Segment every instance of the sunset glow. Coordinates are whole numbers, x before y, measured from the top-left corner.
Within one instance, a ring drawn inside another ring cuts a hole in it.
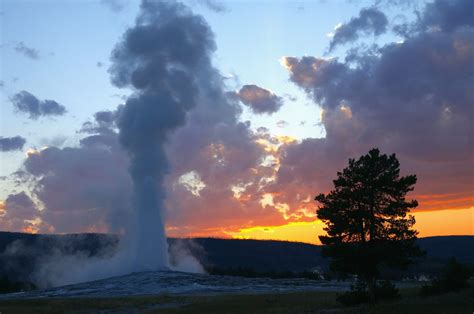
[[[208,1],[187,1],[173,8],[176,17],[188,23],[182,24],[162,12],[160,3],[131,1],[120,10],[110,10],[105,1],[81,2],[5,1],[2,11],[2,72],[0,94],[2,105],[0,230],[34,233],[68,233],[97,232],[125,234],[136,221],[138,212],[151,208],[169,237],[209,237],[275,239],[319,244],[318,236],[324,234],[323,223],[317,219],[315,196],[332,190],[334,180],[350,161],[377,147],[384,154],[396,154],[400,164],[400,175],[417,175],[417,183],[407,196],[420,204],[413,212],[419,236],[473,235],[474,187],[472,61],[474,57],[473,26],[470,20],[449,15],[469,10],[460,8],[467,3],[453,1],[451,12],[438,3],[427,0],[408,5],[358,2],[311,1],[300,3],[290,1],[264,2],[230,1],[219,10]],[[162,29],[162,20],[176,28],[172,34]],[[88,27],[76,27],[87,19]],[[98,39],[91,41],[91,29]]]

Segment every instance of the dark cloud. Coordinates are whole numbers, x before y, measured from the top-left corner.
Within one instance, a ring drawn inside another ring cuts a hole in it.
[[[368,8],[364,8],[359,12],[359,16],[353,18],[347,23],[343,24],[335,29],[333,38],[330,43],[329,50],[333,50],[336,46],[355,41],[362,35],[372,34],[376,36],[386,32],[388,21],[384,13],[380,11],[375,7]]]
[[[111,10],[111,11],[115,13],[119,13],[122,12],[128,3],[127,0],[101,0],[100,3],[104,6]]]
[[[101,67],[104,65],[103,63],[99,61],[99,62],[96,63],[96,66],[100,68]]]
[[[0,80],[0,88],[2,88],[6,85],[5,84],[3,80]]]
[[[118,118],[118,112],[116,111],[100,111],[94,114],[95,120],[99,123],[108,125],[112,125]]]
[[[474,78],[474,29],[467,22],[456,27],[441,27],[444,31],[423,30],[413,33],[401,43],[390,43],[373,53],[369,50],[351,51],[352,57],[344,62],[334,59],[326,59],[308,56],[300,58],[288,57],[284,60],[292,81],[308,93],[323,110],[322,122],[326,130],[326,138],[306,143],[304,148],[288,147],[282,160],[278,182],[286,182],[292,178],[302,178],[298,185],[307,185],[321,180],[316,177],[305,180],[305,167],[311,167],[309,162],[305,165],[305,155],[312,156],[318,175],[324,174],[324,169],[338,170],[344,164],[340,156],[350,157],[365,153],[372,147],[377,146],[388,153],[397,152],[405,170],[419,174],[417,193],[445,195],[469,195],[468,187],[472,186],[473,169],[472,142],[474,131],[472,125],[474,96],[472,89]],[[456,1],[451,6],[465,5],[465,10],[469,9],[471,3]],[[433,175],[442,173],[442,180],[436,179]],[[446,209],[450,206],[455,203],[445,202]],[[422,14],[419,20],[424,21],[427,17]],[[431,14],[429,5],[425,14]],[[323,156],[316,155],[320,152],[325,152]],[[446,18],[440,18],[440,23]]]
[[[21,91],[10,98],[13,104],[15,109],[19,112],[28,114],[30,119],[37,119],[43,116],[60,116],[66,114],[66,108],[62,105],[53,100],[40,100],[32,94],[26,91]]]
[[[424,13],[419,23],[422,28],[426,30],[433,29],[437,29],[442,31],[451,32],[460,27],[474,27],[474,1],[468,0],[458,0],[454,1],[444,0],[436,0],[431,3],[427,3],[425,9]]]
[[[279,110],[283,104],[283,101],[281,97],[279,97],[270,91],[266,89],[260,87],[256,85],[245,85],[237,92],[237,97],[256,114],[264,114],[262,113],[270,114],[275,112]]]
[[[397,144],[397,151],[402,150],[409,154],[431,159],[446,158],[466,158],[469,154],[467,150],[467,137],[472,131],[469,120],[472,113],[470,106],[473,100],[471,91],[472,79],[474,73],[473,60],[473,30],[465,29],[450,34],[440,33],[424,33],[406,40],[403,44],[389,44],[382,48],[380,57],[367,58],[355,68],[334,59],[330,60],[307,57],[299,59],[287,58],[286,63],[291,73],[291,79],[309,93],[319,105],[329,111],[342,110],[355,118],[364,120],[372,130],[367,130],[363,136],[367,139],[385,135],[390,136],[392,145]],[[338,125],[333,130],[337,133]]]
[[[94,122],[89,122],[91,121],[86,122],[82,125],[81,132],[93,134],[113,134],[117,129],[117,122],[124,108],[124,105],[119,105],[116,110],[110,111],[108,110],[96,112],[94,115]]]
[[[13,151],[18,150],[22,150],[23,147],[26,142],[26,139],[20,136],[16,136],[14,137],[0,137],[0,151],[3,152]]]
[[[40,57],[39,52],[38,50],[27,46],[22,42],[18,42],[14,48],[16,52],[17,52],[29,58],[34,60],[38,60]]]

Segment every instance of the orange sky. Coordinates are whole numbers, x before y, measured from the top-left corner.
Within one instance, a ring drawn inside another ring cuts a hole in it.
[[[416,220],[415,229],[419,231],[419,237],[423,237],[447,235],[474,235],[474,207],[466,209],[417,212],[414,213]],[[265,226],[242,229],[238,232],[230,232],[229,236],[234,238],[255,239],[269,239],[295,241],[317,244],[320,244],[318,236],[324,234],[324,225],[320,220],[313,222],[303,222],[291,223],[287,225],[274,227],[270,226]]]
[[[287,223],[289,224],[276,226],[263,224],[255,227],[229,228],[225,226],[205,229],[198,233],[192,233],[186,234],[180,227],[168,227],[167,230],[168,235],[174,237],[178,236],[201,237],[208,237],[206,236],[218,237],[244,239],[256,239],[277,240],[301,242],[316,244],[320,244],[318,236],[324,234],[324,224],[319,220],[314,221],[292,222]],[[474,235],[474,207],[469,208],[445,210],[423,211],[418,211],[413,213],[416,219],[415,229],[419,231],[419,237],[439,236],[450,235]],[[29,227],[19,231],[31,233],[37,233],[36,229]],[[87,232],[107,232],[107,227],[102,229],[87,230]],[[3,203],[0,202],[0,218],[2,215]]]
[[[168,208],[175,209],[181,205],[182,208],[193,208],[193,211],[186,211],[186,215],[182,215],[168,220],[167,229],[168,237],[222,237],[231,238],[284,240],[320,244],[318,236],[324,234],[324,224],[316,218],[317,203],[312,199],[315,188],[307,186],[297,181],[292,184],[282,184],[271,192],[265,192],[245,187],[241,191],[219,195],[207,194],[207,188],[200,193],[193,190],[186,194],[176,196],[172,199],[183,201],[183,204],[169,203]],[[455,193],[432,193],[431,180],[423,180],[417,188],[418,193],[414,193],[409,197],[418,200],[419,205],[413,213],[416,219],[415,229],[419,231],[419,237],[443,235],[474,235],[474,197],[469,189],[469,185],[465,185]],[[41,219],[25,219],[31,224],[23,224],[23,228],[15,230],[15,216],[7,217],[5,203],[0,201],[0,230],[31,232],[59,232],[52,226],[46,225],[41,228]],[[274,165],[270,175],[274,176],[280,165],[280,159],[278,147],[281,143],[290,145],[296,141],[289,137],[278,137],[277,145],[263,140],[259,142],[274,158]],[[112,232],[103,221],[97,220],[85,228],[78,229],[71,232]],[[262,175],[256,170],[254,177],[258,178]],[[299,198],[293,199],[289,196],[300,194]],[[11,213],[15,214],[19,211],[12,208]],[[6,226],[7,219],[14,221]],[[188,185],[197,184],[191,180]],[[195,179],[198,185],[203,182]],[[306,175],[300,172],[300,176]]]

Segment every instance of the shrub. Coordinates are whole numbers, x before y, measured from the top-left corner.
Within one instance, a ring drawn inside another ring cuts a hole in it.
[[[451,258],[446,265],[442,271],[439,277],[434,280],[428,285],[424,285],[421,289],[420,294],[426,296],[440,294],[448,292],[457,291],[464,289],[469,287],[469,279],[471,275],[471,272],[468,266],[465,265],[458,262],[455,258]]]
[[[352,290],[339,294],[338,294],[336,298],[337,301],[347,306],[350,306],[366,303],[369,301],[368,293],[366,291],[356,290]]]
[[[0,275],[0,294],[7,293],[11,293],[15,292],[26,291],[36,289],[36,286],[31,283],[27,282],[21,282],[13,281],[6,277]]]
[[[376,299],[380,300],[387,299],[395,299],[400,297],[399,290],[390,281],[386,280],[386,281],[381,282],[380,286],[377,286],[375,291],[376,297]]]
[[[341,303],[347,306],[352,306],[361,304],[369,302],[369,295],[367,290],[365,284],[361,282],[357,282],[355,286],[353,285],[351,286],[351,290],[337,295],[336,300]],[[390,281],[384,281],[375,287],[375,292],[376,300],[381,300],[394,299],[400,297],[399,291]]]

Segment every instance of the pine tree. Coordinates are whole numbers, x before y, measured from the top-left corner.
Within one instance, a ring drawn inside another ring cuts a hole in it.
[[[376,282],[381,265],[405,267],[416,257],[422,255],[421,251],[416,245],[416,237],[418,232],[412,228],[415,223],[415,219],[412,215],[408,215],[409,211],[418,205],[416,200],[407,201],[405,197],[408,192],[412,191],[417,180],[416,175],[400,176],[399,162],[394,154],[389,156],[380,154],[379,149],[371,149],[367,155],[362,156],[357,160],[349,159],[349,166],[342,171],[337,173],[337,179],[333,181],[334,189],[327,194],[320,194],[314,198],[320,204],[317,215],[326,225],[325,230],[328,234],[318,237],[323,245],[323,255],[331,258],[331,269],[346,274],[355,274],[361,282],[366,285],[370,301],[375,301]]]

